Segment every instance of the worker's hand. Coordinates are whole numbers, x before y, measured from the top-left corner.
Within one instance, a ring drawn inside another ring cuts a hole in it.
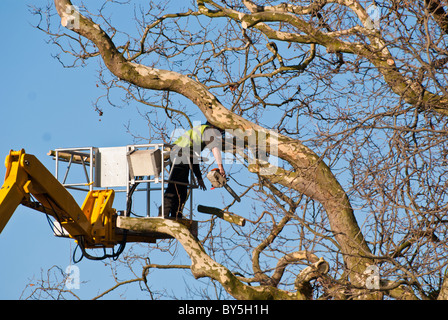
[[[219,172],[223,177],[226,177],[226,174],[224,169],[222,165],[220,165],[218,166]]]
[[[205,185],[203,180],[201,178],[199,181],[198,179],[198,184],[200,188],[200,189],[205,191],[207,189]]]

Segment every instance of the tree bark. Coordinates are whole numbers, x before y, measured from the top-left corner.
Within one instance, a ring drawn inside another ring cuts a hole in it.
[[[198,239],[192,235],[186,226],[174,220],[159,218],[141,218],[117,217],[117,224],[118,227],[135,231],[146,232],[160,232],[170,235],[179,241],[191,259],[191,271],[196,279],[206,277],[213,279],[219,282],[227,292],[237,299],[246,300],[304,300],[305,296],[299,291],[295,293],[288,292],[271,286],[249,286],[240,281],[234,274],[225,267],[215,261],[208,255]]]

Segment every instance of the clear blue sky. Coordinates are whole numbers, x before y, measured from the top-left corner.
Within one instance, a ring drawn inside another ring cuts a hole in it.
[[[91,103],[103,92],[96,87],[96,72],[97,64],[93,63],[84,68],[66,69],[50,55],[57,53],[57,49],[45,42],[47,36],[32,27],[36,20],[28,11],[27,4],[32,2],[35,6],[47,4],[46,0],[25,1],[9,0],[1,0],[0,5],[0,28],[2,48],[0,52],[0,63],[2,74],[0,81],[0,179],[2,183],[5,172],[3,161],[10,149],[18,150],[22,148],[38,157],[50,171],[54,173],[54,161],[46,155],[51,148],[95,146],[99,147],[122,146],[133,143],[132,137],[127,133],[124,126],[130,119],[134,129],[145,132],[146,124],[137,114],[135,105],[125,109],[107,108],[100,119]],[[54,237],[44,215],[36,211],[20,206],[15,213],[0,236],[0,299],[19,299],[27,284],[40,278],[54,265],[64,268],[70,264],[75,245],[74,241]],[[110,268],[103,263],[84,259],[79,263],[82,285],[76,293],[82,298],[90,298],[113,285]],[[176,279],[177,273],[164,270],[163,277],[151,277],[155,284],[175,282],[179,282],[184,286],[182,277]],[[127,298],[137,298],[139,289],[136,285],[126,287]],[[118,298],[117,294],[111,294],[105,298]],[[174,290],[177,285],[173,286],[167,290]]]

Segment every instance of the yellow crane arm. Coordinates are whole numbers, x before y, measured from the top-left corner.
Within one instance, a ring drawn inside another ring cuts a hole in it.
[[[116,257],[121,253],[126,242],[143,242],[154,243],[157,238],[167,238],[166,235],[150,232],[134,232],[117,227],[117,211],[112,207],[115,193],[113,189],[89,191],[81,207],[77,203],[73,197],[67,190],[45,167],[35,156],[28,154],[23,149],[19,151],[11,150],[5,160],[6,173],[4,182],[0,189],[0,234],[5,227],[17,207],[21,204],[52,216],[68,233],[70,237],[76,239],[84,255],[91,259],[99,260],[108,257]],[[105,248],[111,248],[120,243],[120,248],[111,255],[105,254],[101,257],[90,256],[84,249]],[[33,198],[37,201],[31,201],[31,194]]]
[[[17,207],[22,203],[29,203],[30,193],[43,207],[43,211],[55,217],[68,232],[73,239],[82,235],[87,243],[94,243],[91,231],[92,227],[91,223],[76,202],[72,196],[65,188],[45,167],[35,156],[28,154],[23,149],[19,151],[11,151],[5,160],[6,174],[4,183],[0,190],[0,234]]]
[[[7,169],[4,183],[0,190],[0,233],[2,231],[17,207],[22,201],[25,198],[26,194],[23,188],[27,180],[27,174],[19,168],[19,161],[13,161],[19,157],[18,152],[10,151],[10,154],[6,157],[5,164]]]

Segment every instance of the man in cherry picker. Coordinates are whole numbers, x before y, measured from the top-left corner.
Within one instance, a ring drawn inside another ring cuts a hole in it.
[[[164,195],[163,217],[182,218],[182,210],[188,195],[189,174],[191,169],[192,170],[198,182],[199,187],[203,190],[206,190],[200,169],[199,163],[201,158],[201,153],[205,147],[211,150],[221,175],[226,176],[223,166],[221,153],[222,145],[222,138],[224,131],[217,128],[208,121],[204,124],[193,128],[184,133],[181,137],[174,142],[174,146],[170,156],[172,163],[172,170],[169,178],[169,182]],[[162,206],[159,209],[159,216],[162,216]]]

